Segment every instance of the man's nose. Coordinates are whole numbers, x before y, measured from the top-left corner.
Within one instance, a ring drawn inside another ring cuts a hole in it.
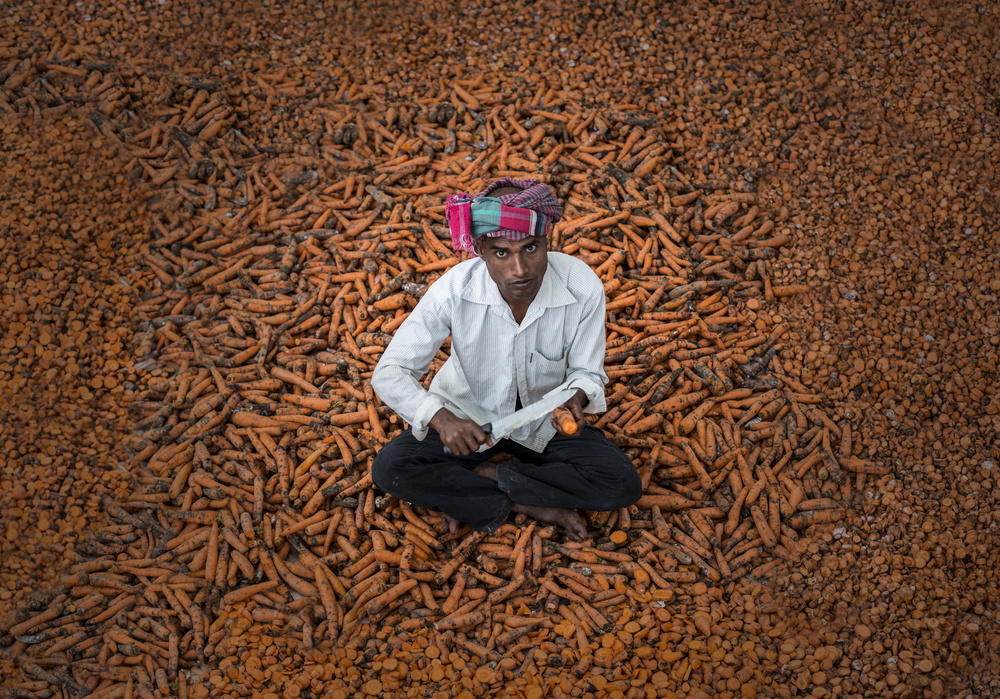
[[[513,269],[515,277],[524,277],[527,270],[527,266],[521,255],[515,254],[513,257]]]

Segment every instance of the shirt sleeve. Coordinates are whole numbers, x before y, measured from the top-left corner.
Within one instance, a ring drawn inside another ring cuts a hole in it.
[[[566,388],[580,388],[587,395],[588,401],[583,410],[591,414],[606,411],[605,385],[608,379],[604,371],[604,361],[606,340],[605,329],[605,299],[602,287],[599,286],[586,297],[582,316],[568,354]]]
[[[438,284],[432,285],[405,321],[401,324],[377,365],[371,379],[373,388],[383,402],[410,424],[414,437],[420,440],[425,438],[431,417],[446,404],[438,397],[431,394],[420,385],[420,380],[427,372],[434,356],[446,338],[451,334],[450,319],[450,302],[446,295],[437,291],[446,285]]]

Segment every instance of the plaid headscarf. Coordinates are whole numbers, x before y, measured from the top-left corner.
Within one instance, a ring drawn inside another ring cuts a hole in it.
[[[457,193],[449,196],[446,201],[446,215],[452,235],[453,248],[456,252],[464,250],[476,256],[475,243],[484,237],[500,237],[519,242],[528,236],[546,236],[553,225],[561,219],[562,209],[551,188],[546,184],[530,179],[500,178],[474,197],[466,193]],[[488,196],[493,190],[514,185],[523,188],[520,192],[494,197]]]

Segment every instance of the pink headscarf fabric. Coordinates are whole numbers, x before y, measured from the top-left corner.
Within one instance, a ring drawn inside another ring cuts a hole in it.
[[[502,237],[516,242],[530,236],[544,236],[562,216],[562,209],[552,190],[548,185],[532,179],[502,178],[493,182],[475,196],[465,193],[458,193],[448,196],[446,203],[446,216],[452,236],[453,249],[458,252],[463,250],[476,257],[475,243],[483,237]],[[522,191],[495,197],[488,196],[495,190],[510,186],[521,187]]]

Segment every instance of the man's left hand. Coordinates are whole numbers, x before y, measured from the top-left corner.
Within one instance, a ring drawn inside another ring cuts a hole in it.
[[[583,407],[587,404],[588,400],[586,393],[581,389],[577,388],[575,394],[568,400],[561,407],[569,411],[572,415],[578,426],[585,424],[585,417]],[[565,436],[572,436],[567,434],[553,417],[550,422],[559,433]],[[579,434],[579,429],[574,434]]]

